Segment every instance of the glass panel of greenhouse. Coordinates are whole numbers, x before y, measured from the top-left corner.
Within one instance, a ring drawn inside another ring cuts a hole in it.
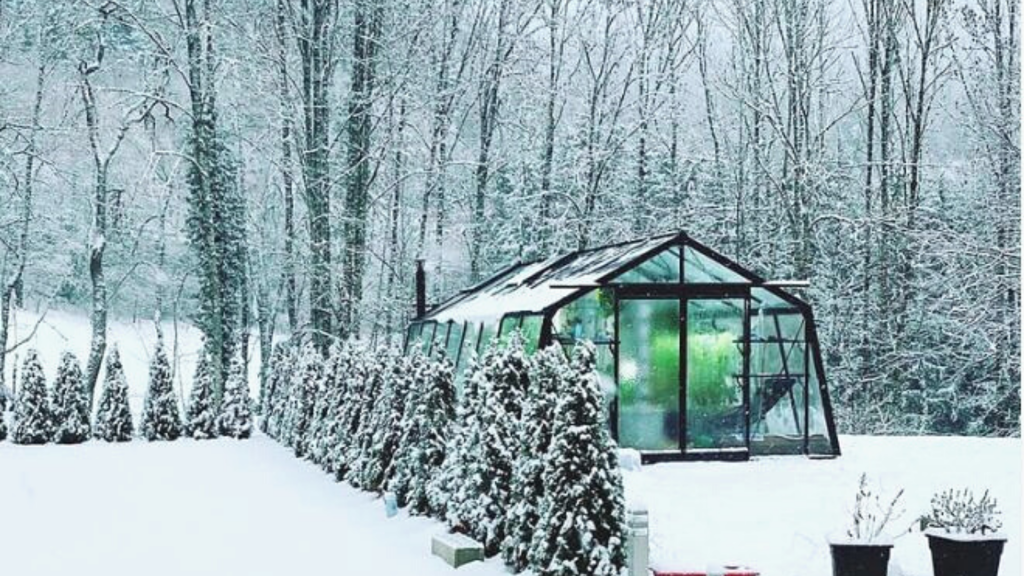
[[[406,332],[406,349],[446,355],[455,366],[458,390],[473,360],[492,345],[504,345],[513,333],[521,335],[527,354],[547,346],[559,346],[567,355],[578,342],[589,341],[595,346],[597,375],[605,396],[609,426],[620,446],[638,449],[645,461],[705,459],[741,459],[765,455],[838,456],[840,452],[811,306],[778,283],[772,283],[682,232],[641,239],[567,253],[542,260],[514,264],[432,308],[413,321]]]

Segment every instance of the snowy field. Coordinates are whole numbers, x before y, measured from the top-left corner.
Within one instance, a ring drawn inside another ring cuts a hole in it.
[[[328,575],[367,576],[393,574],[433,576],[452,575],[451,568],[430,554],[430,535],[440,527],[433,519],[400,517],[387,519],[380,499],[333,481],[312,464],[295,459],[289,450],[260,435],[248,441],[224,440],[113,444],[90,442],[77,446],[23,447],[0,441],[0,574],[16,576],[121,576]],[[505,573],[499,560],[460,568],[459,575],[489,575]]]
[[[627,498],[648,504],[652,535],[652,564],[659,568],[705,570],[709,565],[744,564],[761,571],[762,576],[830,575],[829,535],[841,535],[847,527],[860,474],[865,471],[886,496],[903,487],[906,512],[897,525],[904,529],[928,510],[932,493],[945,489],[971,487],[979,494],[988,487],[1002,510],[1003,531],[1010,537],[1001,562],[1000,576],[1021,575],[1021,440],[936,437],[840,437],[843,456],[834,460],[814,461],[798,457],[763,458],[743,463],[705,462],[661,464],[626,473]],[[930,576],[932,572],[926,538],[917,531],[897,538],[890,566],[889,576]]]
[[[49,385],[56,373],[61,353],[65,350],[75,353],[84,371],[87,362],[91,332],[88,316],[83,313],[52,309],[47,311],[14,310],[9,346],[28,338],[29,342],[19,348],[8,359],[5,370],[9,386],[11,372],[16,367],[19,371],[27,349],[33,347],[38,350]],[[140,414],[147,384],[149,362],[156,340],[156,324],[152,319],[126,320],[111,316],[108,322],[108,351],[114,344],[118,347],[129,388],[129,402],[134,415]],[[201,332],[187,322],[165,319],[161,324],[167,353],[173,367],[175,391],[180,395],[187,395],[191,389],[191,380],[202,344]],[[250,390],[255,398],[258,393],[259,350],[254,337],[249,341],[250,355]],[[105,370],[101,370],[99,387]]]
[[[245,575],[392,574],[443,575],[456,573],[429,552],[430,535],[442,526],[426,518],[385,518],[381,500],[333,481],[312,464],[295,459],[289,450],[260,435],[249,441],[228,440],[114,444],[91,442],[78,446],[23,447],[0,441],[0,573],[32,576],[76,574],[135,575]],[[811,461],[798,457],[765,459],[744,463],[687,463],[654,465],[626,475],[628,497],[644,499],[650,507],[653,556],[656,567],[703,570],[710,564],[745,563],[767,576],[830,575],[826,535],[844,526],[859,474],[866,470],[888,489],[907,487],[905,526],[926,507],[932,491],[951,486],[990,487],[1004,510],[1003,521],[1010,540],[1002,560],[1001,576],[1020,575],[1020,441],[947,438],[844,438],[844,457],[830,461]],[[916,533],[898,539],[890,575],[931,575],[925,538]],[[496,559],[457,570],[462,575],[505,574],[504,566]]]

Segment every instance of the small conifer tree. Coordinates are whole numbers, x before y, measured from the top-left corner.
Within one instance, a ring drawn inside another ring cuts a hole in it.
[[[330,469],[338,480],[345,479],[358,451],[359,434],[364,397],[372,386],[373,356],[361,343],[353,342],[351,346],[350,366],[343,376],[344,382],[336,431],[328,457]]]
[[[236,353],[232,360],[226,385],[222,408],[219,418],[219,430],[221,435],[241,439],[249,438],[252,431],[252,417],[249,390],[245,366],[241,353]]]
[[[285,443],[293,448],[296,456],[303,457],[307,454],[309,447],[309,439],[308,430],[313,414],[316,393],[323,374],[323,361],[313,344],[309,342],[303,347],[299,357],[298,365],[293,373],[285,416],[283,439]]]
[[[20,386],[14,412],[14,424],[11,436],[12,441],[19,444],[43,444],[49,442],[53,434],[53,421],[48,399],[44,372],[36,350],[30,349],[23,363]]]
[[[451,435],[455,417],[455,394],[452,365],[446,360],[430,361],[418,353],[410,357],[406,378],[410,378],[412,390],[405,410],[406,417],[389,487],[401,505],[407,506],[410,514],[430,514],[443,515],[444,510],[433,509],[428,496],[428,488],[432,480],[438,476],[445,459],[447,442]]]
[[[338,477],[344,455],[340,449],[341,435],[344,428],[343,423],[349,403],[347,394],[353,368],[358,364],[359,359],[357,343],[346,341],[337,350],[330,360],[330,366],[326,376],[329,380],[327,387],[328,391],[328,418],[321,435],[323,458],[321,465],[326,472]]]
[[[382,491],[393,470],[393,464],[402,436],[406,408],[412,385],[408,372],[408,362],[397,350],[389,349],[380,356],[381,360],[376,369],[381,373],[381,393],[373,407],[371,414],[369,445],[364,454],[364,461],[360,472],[359,485],[362,489],[370,491]]]
[[[344,384],[343,372],[348,363],[348,344],[343,342],[335,344],[331,347],[321,382],[321,395],[317,400],[315,407],[316,423],[311,446],[311,460],[319,465],[326,471],[331,472],[331,449],[337,429],[338,413],[340,406],[340,394]]]
[[[562,349],[554,345],[535,354],[530,361],[530,384],[522,418],[520,440],[512,481],[512,506],[507,516],[506,537],[502,545],[502,554],[505,562],[517,572],[524,570],[529,566],[529,552],[539,519],[538,513],[545,493],[545,485],[543,479],[544,459],[550,447],[556,405],[561,393],[573,378],[573,371]]]
[[[201,350],[194,374],[185,419],[185,434],[195,439],[209,439],[217,437],[218,433],[217,418],[213,386],[213,376],[210,371],[210,363],[204,346]]]
[[[282,441],[284,418],[288,402],[292,370],[294,369],[294,348],[287,342],[282,342],[275,345],[271,358],[271,374],[269,380],[269,389],[266,394],[267,405],[263,411],[262,422],[266,433],[273,438]]]
[[[89,399],[83,380],[83,375],[78,360],[71,352],[65,351],[62,355],[52,392],[51,407],[54,425],[54,441],[63,444],[72,444],[84,442],[91,435]]]
[[[329,444],[325,436],[331,418],[330,409],[333,399],[331,398],[334,385],[333,371],[341,347],[340,343],[333,343],[329,349],[327,357],[323,360],[323,372],[317,382],[317,389],[314,396],[312,416],[307,433],[309,445],[308,453],[306,457],[317,465],[324,466],[327,458],[327,448]]]
[[[355,417],[357,424],[351,441],[348,446],[347,460],[349,467],[345,477],[353,486],[361,487],[361,476],[365,467],[369,464],[374,435],[376,431],[374,414],[381,402],[384,389],[386,354],[386,350],[373,350],[366,352],[364,387],[358,401],[358,408]]]
[[[128,388],[116,345],[107,356],[103,388],[94,422],[93,437],[110,442],[120,442],[132,440],[133,424],[128,401]]]
[[[461,524],[476,539],[482,543],[488,556],[497,553],[505,536],[506,515],[511,503],[512,476],[518,449],[521,412],[529,381],[527,359],[521,337],[515,334],[504,343],[485,354],[480,372],[474,376],[478,379],[477,428],[468,435],[464,448],[466,459],[455,510],[448,508],[449,517]]]
[[[162,335],[158,333],[157,343],[149,367],[149,383],[141,416],[140,434],[148,440],[175,440],[182,435],[182,425],[177,397],[173,388],[171,369],[164,347]]]
[[[485,386],[484,363],[493,349],[489,347],[481,358],[472,357],[469,361],[466,378],[463,383],[462,396],[456,404],[456,415],[448,438],[445,444],[445,457],[440,469],[427,486],[427,496],[430,508],[434,515],[445,520],[449,527],[456,531],[468,532],[468,518],[464,518],[459,514],[468,508],[466,501],[472,494],[462,488],[471,456],[468,447],[477,442],[475,436],[479,434],[479,417],[481,397],[481,389]]]
[[[618,469],[615,445],[610,437],[606,423],[602,395],[594,370],[595,363],[594,348],[590,343],[580,343],[575,348],[572,361],[573,379],[562,391],[556,409],[550,449],[544,459],[543,483],[546,488],[539,511],[539,519],[531,547],[530,560],[537,574],[545,576],[564,576],[584,574],[596,576],[617,576],[625,565],[624,547],[625,515],[622,479]]]

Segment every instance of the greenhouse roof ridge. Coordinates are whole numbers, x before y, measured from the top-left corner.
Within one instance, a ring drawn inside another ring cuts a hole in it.
[[[767,283],[763,277],[693,238],[683,231],[638,238],[557,254],[544,259],[520,260],[456,294],[427,311],[419,320],[492,319],[508,312],[529,313],[542,313],[566,303],[595,287],[607,284],[664,251],[678,245],[677,255],[693,253],[695,258],[703,258],[721,268],[721,275],[716,275],[714,270],[702,269],[703,274],[711,277],[710,282],[747,284],[752,287],[762,287],[797,306],[803,304],[799,298]]]

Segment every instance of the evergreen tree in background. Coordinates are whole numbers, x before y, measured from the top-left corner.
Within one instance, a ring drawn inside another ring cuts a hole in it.
[[[195,439],[209,439],[217,437],[218,433],[217,418],[217,411],[214,401],[212,376],[210,372],[209,361],[205,350],[201,350],[194,374],[185,419],[185,434]]]
[[[246,205],[243,191],[239,188],[237,165],[227,145],[217,110],[217,93],[210,63],[216,59],[208,12],[196,10],[196,3],[185,3],[184,17],[190,83],[191,125],[188,137],[189,159],[186,176],[188,192],[186,198],[188,209],[185,230],[199,270],[198,323],[205,336],[205,351],[209,356],[215,403],[220,406],[231,360],[247,326],[246,307],[248,286],[246,224]]]
[[[82,370],[76,357],[70,351],[64,351],[62,356],[52,391],[51,408],[55,430],[54,441],[63,444],[81,443],[88,439],[91,433],[88,393],[85,387]]]
[[[232,360],[219,419],[219,430],[221,435],[241,439],[249,438],[252,431],[252,417],[246,369],[242,356],[239,352]]]
[[[430,361],[421,354],[415,353],[409,357],[409,366],[406,371],[412,387],[405,410],[406,415],[398,451],[388,489],[395,494],[399,504],[407,507],[410,514],[426,514],[443,515],[443,511],[432,508],[428,494],[428,487],[433,479],[438,476],[445,459],[446,445],[453,429],[456,402],[452,364],[445,359]]]
[[[512,481],[512,507],[508,513],[505,539],[502,545],[502,554],[506,563],[518,572],[528,568],[533,535],[536,531],[539,519],[538,512],[545,493],[543,477],[545,457],[550,448],[556,406],[561,394],[572,382],[574,373],[561,347],[550,346],[535,354],[530,360],[530,383],[521,423],[520,439]]]
[[[53,423],[48,398],[44,372],[36,350],[30,348],[23,363],[20,385],[14,411],[14,422],[10,440],[19,444],[44,444],[51,440],[53,433]]]
[[[293,448],[297,456],[304,457],[309,449],[308,430],[312,417],[320,380],[323,376],[323,360],[312,343],[308,342],[302,348],[291,381],[287,407],[285,412],[283,442]]]
[[[174,392],[170,364],[164,350],[162,335],[158,333],[157,343],[149,367],[149,381],[141,417],[140,434],[148,440],[175,440],[182,435],[182,425],[177,397]]]
[[[596,576],[617,576],[625,564],[624,546],[625,512],[622,480],[617,465],[616,447],[610,437],[605,419],[603,397],[594,371],[595,355],[593,345],[581,342],[575,348],[572,361],[573,379],[561,392],[556,409],[550,449],[544,459],[543,484],[546,490],[542,499],[530,554],[531,564],[540,576],[563,576],[585,574]]]
[[[128,401],[128,388],[116,345],[107,356],[103,389],[100,398],[94,423],[93,434],[95,438],[111,442],[120,442],[132,440],[133,424]]]

